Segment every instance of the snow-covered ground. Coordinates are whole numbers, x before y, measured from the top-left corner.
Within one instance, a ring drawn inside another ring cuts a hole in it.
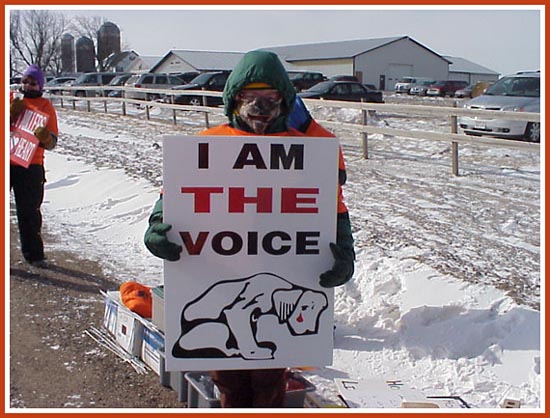
[[[398,379],[428,395],[458,395],[474,408],[498,408],[503,398],[519,399],[523,408],[544,409],[544,351],[540,316],[541,240],[541,168],[539,153],[514,149],[460,145],[460,177],[451,177],[450,144],[371,134],[368,161],[362,158],[361,135],[344,130],[336,131],[346,155],[348,178],[344,191],[353,224],[357,255],[356,273],[352,282],[336,290],[334,365],[305,372],[323,397],[336,400],[335,378],[366,379]],[[107,272],[114,274],[122,281],[136,280],[153,286],[162,282],[162,262],[150,254],[142,243],[148,216],[160,189],[162,174],[161,134],[195,134],[203,128],[203,116],[192,112],[180,113],[177,126],[171,124],[171,111],[152,108],[153,121],[146,122],[143,109],[131,109],[139,118],[102,113],[101,107],[94,113],[59,108],[60,145],[46,156],[47,180],[43,209],[46,228],[59,237],[59,246],[100,261]],[[371,121],[403,129],[450,132],[448,121],[380,113]],[[360,114],[352,110],[315,108],[313,112],[319,120],[359,121]],[[211,117],[212,124],[225,120],[219,117]]]

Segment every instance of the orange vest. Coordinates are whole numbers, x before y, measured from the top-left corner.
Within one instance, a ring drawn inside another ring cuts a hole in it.
[[[34,98],[33,99],[27,98],[23,99],[26,107],[30,109],[39,111],[49,115],[48,121],[46,127],[48,130],[56,136],[58,136],[58,130],[57,115],[54,107],[51,102],[47,99],[43,97]],[[31,159],[31,164],[36,164],[43,165],[44,159],[44,153],[45,149],[43,147],[39,146],[36,150],[32,160]],[[10,92],[10,103],[14,96],[12,91]]]
[[[293,136],[300,137],[304,136],[311,137],[335,137],[333,134],[312,120],[310,125],[305,134],[293,128],[290,128],[286,131],[274,134],[266,135],[269,136]],[[199,133],[199,135],[208,136],[258,136],[258,134],[248,132],[237,129],[228,124],[224,124],[211,128],[207,129]],[[340,185],[338,185],[338,213],[347,213],[348,211],[344,203],[342,189]],[[344,160],[340,149],[339,156],[339,166],[345,170]]]

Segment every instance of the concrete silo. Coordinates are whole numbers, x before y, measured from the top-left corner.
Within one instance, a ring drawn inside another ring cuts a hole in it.
[[[75,47],[74,38],[70,33],[65,33],[61,39],[61,72],[64,74],[71,74],[75,72]]]
[[[100,28],[98,32],[98,58],[99,62],[103,62],[109,55],[113,53],[117,54],[121,52],[121,48],[120,31],[117,25],[111,22],[105,22]]]
[[[94,43],[90,38],[83,36],[76,41],[76,72],[91,72],[95,71],[95,58]]]

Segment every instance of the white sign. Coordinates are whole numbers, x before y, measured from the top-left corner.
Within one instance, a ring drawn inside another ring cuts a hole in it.
[[[289,137],[205,137],[164,136],[163,141],[164,165],[164,221],[172,225],[167,237],[183,246],[180,261],[164,263],[166,342],[166,370],[216,370],[328,365],[332,363],[333,313],[333,291],[319,286],[319,275],[331,267],[334,261],[328,245],[336,237],[338,142],[333,138]]]
[[[363,379],[358,380],[335,378],[336,387],[341,397],[349,408],[464,408],[470,408],[459,396],[427,396],[420,390],[411,388],[405,383],[398,379],[391,379],[387,380],[379,378]]]

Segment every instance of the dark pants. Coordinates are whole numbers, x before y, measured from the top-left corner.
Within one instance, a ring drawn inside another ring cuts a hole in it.
[[[284,405],[286,382],[286,369],[260,369],[258,370],[242,370],[214,371],[210,373],[213,381],[218,387],[221,393],[221,404],[222,408],[282,408]]]
[[[10,189],[13,189],[14,193],[20,238],[22,252],[25,259],[30,262],[35,261],[39,261],[44,259],[44,252],[43,243],[41,235],[42,217],[40,209],[44,195],[45,172],[43,165],[31,164],[27,169],[23,167],[15,165],[10,165]]]

